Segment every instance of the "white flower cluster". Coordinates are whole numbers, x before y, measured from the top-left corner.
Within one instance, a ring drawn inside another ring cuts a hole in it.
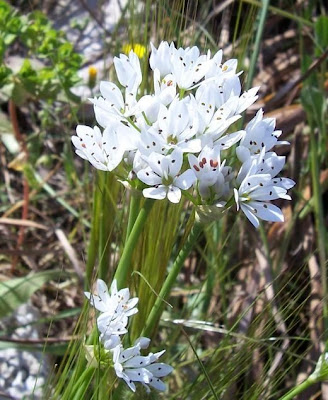
[[[136,391],[135,382],[141,382],[149,393],[149,386],[161,391],[166,389],[164,382],[160,379],[172,372],[173,368],[166,364],[157,362],[159,358],[166,350],[156,353],[150,353],[146,356],[141,356],[141,349],[147,349],[150,343],[150,339],[143,337],[137,339],[132,347],[124,349],[121,340],[121,335],[127,333],[128,318],[138,312],[136,306],[139,299],[135,297],[130,299],[129,289],[125,288],[118,291],[116,280],[114,280],[111,286],[111,292],[110,295],[106,283],[99,278],[97,281],[97,295],[89,292],[85,292],[85,296],[89,299],[91,305],[100,312],[97,322],[98,329],[100,332],[100,340],[103,344],[106,351],[111,350],[113,357],[113,364],[117,376],[125,381],[132,391]]]
[[[193,188],[193,197],[189,196],[196,205],[229,207],[236,201],[237,210],[241,209],[254,226],[259,226],[258,218],[270,221],[283,221],[283,215],[280,209],[268,202],[279,198],[290,199],[286,191],[295,184],[292,180],[275,177],[283,167],[286,159],[271,151],[274,145],[284,143],[278,141],[281,131],[275,131],[275,119],[264,117],[261,109],[248,124],[245,130],[232,131],[232,126],[246,109],[256,101],[258,88],[254,88],[242,93],[236,59],[223,62],[221,49],[212,58],[210,52],[203,56],[197,47],[177,49],[173,43],[162,42],[157,49],[153,46],[149,61],[153,74],[154,91],[150,94],[141,93],[142,74],[138,57],[132,50],[128,56],[122,54],[113,59],[119,83],[124,88],[123,93],[118,86],[111,82],[100,82],[101,97],[92,99],[97,122],[103,128],[80,125],[76,129],[77,135],[72,138],[77,154],[98,169],[108,171],[115,170],[120,179],[143,191],[145,197],[155,199],[167,199],[176,204],[181,200],[181,192]]]

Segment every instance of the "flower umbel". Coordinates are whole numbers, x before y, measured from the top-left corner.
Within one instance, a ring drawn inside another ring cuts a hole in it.
[[[116,375],[124,380],[132,391],[136,390],[135,382],[139,382],[143,384],[148,392],[150,392],[149,386],[150,386],[160,391],[165,391],[166,386],[160,378],[164,377],[173,371],[172,367],[166,364],[156,362],[166,350],[156,353],[150,353],[146,356],[141,355],[140,350],[147,348],[150,342],[149,338],[139,338],[132,347],[125,349],[119,345],[113,349],[113,358]]]
[[[242,92],[240,74],[237,70],[237,59],[224,60],[221,49],[212,56],[210,51],[203,55],[197,47],[176,48],[174,43],[161,42],[158,48],[151,44],[150,64],[153,74],[153,92],[139,93],[142,76],[137,48],[114,58],[114,65],[119,83],[124,88],[123,93],[114,82],[100,82],[100,97],[92,99],[97,122],[102,128],[79,125],[72,139],[77,154],[98,169],[106,171],[113,171],[126,186],[142,188],[144,197],[160,200],[167,199],[173,203],[178,203],[184,193],[197,206],[205,208],[220,205],[223,211],[234,208],[230,206],[236,201],[237,211],[241,210],[256,228],[259,224],[259,219],[276,222],[283,221],[283,214],[278,206],[271,204],[272,200],[280,199],[290,200],[287,191],[295,184],[291,179],[278,177],[285,163],[285,157],[276,155],[274,146],[289,143],[278,140],[282,132],[275,129],[275,119],[265,117],[261,109],[243,130],[236,131],[232,128],[234,123],[241,118],[243,112],[257,100],[258,86]],[[222,214],[212,213],[213,218]]]
[[[122,289],[118,291],[116,280],[114,280],[111,286],[111,295],[109,292],[106,283],[100,279],[97,280],[97,295],[89,292],[85,292],[85,296],[89,299],[91,305],[101,313],[97,319],[97,326],[100,333],[100,339],[108,350],[120,344],[120,335],[127,333],[126,327],[128,323],[128,318],[138,312],[137,308],[135,307],[138,302],[138,298],[130,298],[129,288]]]
[[[117,377],[123,379],[128,385],[132,391],[136,390],[135,382],[141,382],[149,393],[151,387],[163,392],[167,388],[161,378],[172,372],[173,368],[166,364],[157,362],[159,358],[166,350],[155,353],[150,353],[146,356],[141,356],[141,350],[149,347],[150,339],[143,337],[137,339],[132,347],[124,349],[121,340],[121,335],[127,333],[128,318],[133,315],[138,311],[136,305],[139,299],[136,297],[130,299],[130,293],[128,288],[118,290],[116,280],[112,282],[110,294],[106,284],[103,280],[97,279],[97,294],[93,294],[85,291],[85,295],[96,310],[101,311],[97,321],[97,325],[100,332],[100,344],[104,344],[100,351],[95,351],[94,346],[86,346],[86,355],[88,362],[91,367],[103,366],[105,364],[113,365]]]

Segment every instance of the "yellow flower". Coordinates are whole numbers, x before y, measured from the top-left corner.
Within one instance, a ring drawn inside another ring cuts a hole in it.
[[[97,68],[94,66],[90,66],[88,70],[88,77],[89,75],[88,85],[90,89],[94,88],[95,84],[96,84],[97,72]]]
[[[135,51],[134,52],[140,59],[143,58],[146,52],[146,47],[141,44],[138,43],[133,45],[131,44],[125,44],[122,49],[124,53],[128,55],[131,50]]]

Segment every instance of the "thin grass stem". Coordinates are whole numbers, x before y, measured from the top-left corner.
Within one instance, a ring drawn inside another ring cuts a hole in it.
[[[267,16],[269,5],[269,0],[263,0],[262,3],[262,7],[260,11],[259,12],[259,24],[257,30],[254,47],[253,50],[251,58],[250,65],[247,77],[246,86],[246,90],[250,89],[254,76],[261,44],[262,37]]]
[[[131,260],[133,252],[136,246],[141,233],[150,211],[155,201],[151,199],[146,199],[140,211],[133,227],[126,243],[122,254],[114,277],[117,281],[118,287],[122,287],[126,281],[127,276],[129,269],[131,265]]]
[[[75,400],[79,400],[83,399],[86,391],[89,386],[94,374],[95,370],[94,368],[87,368],[81,375],[77,382],[76,383],[73,388],[73,393],[71,399]]]
[[[202,224],[198,221],[196,221],[187,239],[179,253],[166,279],[151,311],[147,320],[141,336],[149,337],[150,336],[159,317],[160,317],[162,308],[164,304],[163,299],[165,300],[170,292],[173,285],[176,281],[176,279],[186,259],[190,253],[194,246],[202,230]]]
[[[98,218],[101,201],[101,194],[97,184],[94,185],[93,204],[92,219],[90,237],[90,241],[88,247],[86,266],[86,283],[87,289],[92,281],[93,269],[95,264],[97,251],[98,244],[97,246],[99,235],[99,218]]]
[[[277,7],[271,6],[269,6],[269,9],[272,13],[300,23],[301,25],[308,26],[312,28],[313,27],[313,23],[312,22],[305,18],[299,17],[297,14],[286,11]],[[245,3],[247,3],[258,7],[262,7],[263,2],[255,0],[241,0]]]

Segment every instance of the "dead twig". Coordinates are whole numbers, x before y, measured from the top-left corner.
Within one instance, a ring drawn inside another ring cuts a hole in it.
[[[25,157],[25,162],[28,158],[28,152],[25,140],[20,131],[17,117],[17,113],[16,106],[11,98],[9,101],[9,113],[14,132],[16,139],[20,145]],[[21,216],[22,220],[28,220],[29,195],[29,185],[27,180],[25,176],[23,178],[23,205],[22,212]],[[25,226],[23,224],[19,229],[16,247],[17,245],[17,249],[20,248],[24,241]],[[12,267],[11,272],[13,273],[18,260],[18,256],[14,256],[12,259]]]
[[[60,229],[55,229],[55,233],[62,247],[65,251],[71,262],[80,282],[83,286],[83,271],[80,265],[80,263],[76,255],[75,251],[69,242],[64,232]]]

